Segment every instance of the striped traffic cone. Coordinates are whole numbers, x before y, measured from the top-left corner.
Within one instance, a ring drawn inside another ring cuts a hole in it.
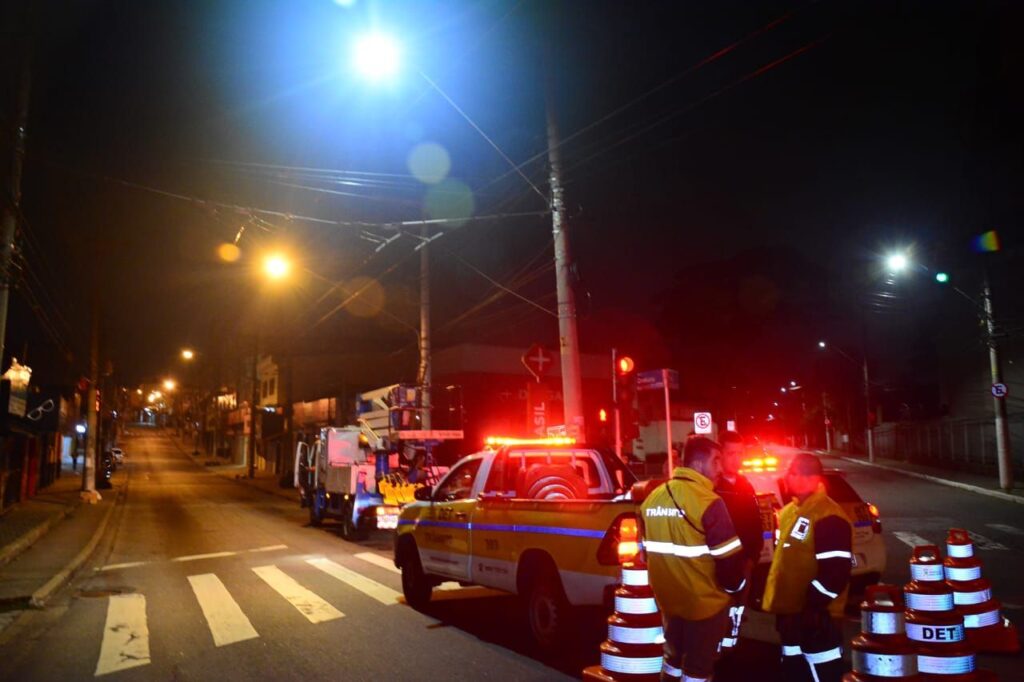
[[[950,528],[946,543],[947,557],[944,562],[944,571],[946,582],[954,592],[954,601],[958,612],[963,616],[968,640],[979,652],[998,653],[1018,653],[1021,648],[1016,626],[1001,615],[1001,603],[992,596],[991,582],[982,576],[982,562],[975,554],[972,540],[965,529]]]
[[[976,670],[975,649],[967,640],[962,616],[955,609],[953,589],[945,582],[939,548],[933,544],[914,547],[910,564],[912,581],[904,586],[906,608],[905,623],[907,637],[913,644],[918,656],[917,666],[922,682],[975,682],[992,679],[990,673]]]
[[[894,680],[913,682],[918,681],[916,651],[911,642],[906,638],[903,600],[899,587],[890,585],[876,585],[867,587],[864,600],[861,604],[862,633],[851,642],[853,671],[844,675],[843,682],[880,682]]]
[[[601,665],[586,668],[583,672],[583,680],[606,682],[614,681],[627,682],[655,682],[659,679],[663,661],[663,645],[664,640],[662,620],[649,583],[647,567],[641,553],[634,561],[623,566],[621,584],[615,593],[614,602],[614,612],[608,619],[608,638],[600,647]]]

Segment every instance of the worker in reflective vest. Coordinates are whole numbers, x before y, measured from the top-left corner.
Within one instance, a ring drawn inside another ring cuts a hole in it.
[[[729,611],[730,627],[721,643],[722,650],[734,648],[737,644],[750,586],[751,575],[760,558],[764,539],[762,522],[755,489],[749,481],[741,472],[743,455],[746,449],[743,437],[735,431],[725,431],[720,437],[723,472],[716,482],[715,491],[724,502],[743,546],[744,561],[744,576],[748,583],[733,599]]]
[[[675,468],[672,478],[652,491],[641,506],[650,583],[662,615],[665,639],[661,679],[666,682],[697,682],[710,679],[720,642],[728,626],[728,611],[733,595],[744,587],[742,546],[723,502],[713,491],[713,482],[721,472],[721,450],[718,444],[708,438],[696,437],[686,441],[682,467]]]
[[[840,626],[837,620],[842,616],[846,601],[852,558],[852,527],[841,507],[825,493],[820,459],[808,453],[800,453],[793,458],[785,476],[786,491],[795,498],[781,510],[779,522],[779,538],[767,580],[763,602],[765,611],[777,614],[777,626],[782,644],[782,679],[796,681],[839,682],[843,672]]]

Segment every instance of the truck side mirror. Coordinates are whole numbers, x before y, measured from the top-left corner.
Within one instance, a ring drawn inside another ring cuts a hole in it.
[[[432,497],[432,488],[425,486],[414,489],[414,499],[421,501],[431,501]]]

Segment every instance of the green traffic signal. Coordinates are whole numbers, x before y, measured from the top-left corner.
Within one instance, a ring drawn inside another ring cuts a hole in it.
[[[948,283],[949,279],[949,275],[944,272],[938,272],[935,276],[935,280],[939,283],[943,284]]]

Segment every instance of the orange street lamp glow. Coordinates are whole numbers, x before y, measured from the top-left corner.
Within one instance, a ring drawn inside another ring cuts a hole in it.
[[[181,351],[181,357],[185,360],[192,360],[195,354],[193,350],[186,348]]]
[[[280,280],[286,278],[291,269],[291,264],[287,258],[280,254],[273,254],[267,256],[264,261],[264,270],[268,277],[274,280]]]
[[[168,391],[173,391],[176,387],[176,382],[172,379],[166,379],[163,383],[164,389]]]

